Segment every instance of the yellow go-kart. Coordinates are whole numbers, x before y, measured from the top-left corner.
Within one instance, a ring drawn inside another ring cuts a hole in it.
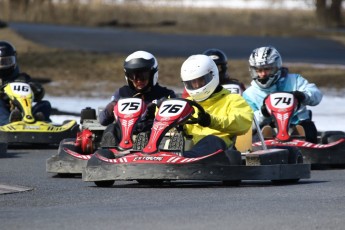
[[[40,121],[36,120],[32,113],[33,93],[29,84],[22,82],[12,82],[4,86],[3,91],[9,99],[11,110],[17,109],[21,112],[22,118],[20,121],[15,121],[0,127],[0,142],[6,142],[10,145],[18,145],[22,144],[37,145],[35,144],[44,145],[58,145],[64,138],[75,137],[79,130],[79,126],[76,121],[64,121],[62,125],[57,125],[44,121]]]

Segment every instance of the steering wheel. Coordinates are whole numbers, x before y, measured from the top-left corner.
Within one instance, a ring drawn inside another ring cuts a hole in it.
[[[199,113],[202,113],[204,115],[206,113],[203,107],[195,101],[188,99],[181,99],[183,100],[190,104],[192,106],[196,107],[199,111]],[[192,116],[187,120],[186,124],[197,124],[198,122],[198,117],[194,117]]]

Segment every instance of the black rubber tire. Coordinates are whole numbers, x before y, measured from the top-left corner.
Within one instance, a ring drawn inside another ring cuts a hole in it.
[[[113,147],[117,145],[117,138],[115,136],[115,132],[116,128],[114,123],[109,125],[108,125],[104,131],[102,135],[101,141],[100,143],[100,147]]]
[[[115,159],[115,155],[109,150],[107,149],[100,149],[96,151],[97,153],[106,158],[111,159]],[[112,187],[115,182],[115,180],[106,180],[102,181],[96,181],[94,182],[96,186],[101,187]]]
[[[57,176],[61,178],[72,178],[76,176],[76,174],[66,173],[57,173]]]
[[[327,143],[331,143],[339,140],[345,138],[345,134],[340,134],[342,135],[333,135],[328,137],[327,139]]]
[[[64,145],[75,145],[71,143],[74,143],[75,143],[76,139],[77,138],[66,138],[62,140],[61,140],[59,145],[61,146]],[[69,141],[70,143],[68,143]]]
[[[65,142],[65,143],[60,144],[62,143],[60,143],[58,151],[60,155],[60,153],[63,154],[67,154],[65,153],[61,153],[61,151],[65,151],[61,148],[66,148],[74,152],[76,152],[80,154],[84,154],[80,146],[76,146],[75,144],[69,144]],[[89,155],[87,154],[85,154],[85,155]]]
[[[103,157],[110,159],[115,159],[115,156],[113,152],[112,152],[108,149],[99,149],[94,153],[97,153]]]
[[[80,123],[82,124],[84,120],[88,119],[92,120],[96,120],[97,118],[96,114],[96,110],[91,108],[92,107],[87,107],[81,110],[81,114]]]
[[[96,181],[94,182],[96,186],[101,187],[112,187],[114,185],[115,181],[116,180],[106,180],[104,181]]]
[[[292,184],[299,183],[297,182],[301,179],[286,179],[284,180],[273,180],[271,181],[273,185],[283,185]]]
[[[227,181],[222,181],[222,182],[224,186],[235,187],[240,186],[241,182],[241,180],[225,180]]]
[[[329,141],[329,137],[333,136],[337,136],[340,135],[345,136],[345,132],[341,131],[326,131],[322,133],[321,134],[321,144],[326,144],[330,143]]]
[[[228,158],[230,162],[230,165],[241,165],[242,163],[242,159],[241,152],[240,152],[236,150],[226,150],[225,153]]]
[[[153,187],[156,186],[162,186],[162,185],[164,182],[164,180],[156,179],[140,179],[136,181],[141,185],[145,185]]]
[[[302,153],[300,149],[296,147],[286,146],[280,146],[275,148],[287,149],[289,151],[288,160],[288,164],[302,164],[303,162],[303,158]],[[301,179],[284,179],[282,180],[272,180],[272,183],[275,185],[294,184],[296,183]]]
[[[6,142],[0,142],[0,158],[4,158],[7,157],[7,153],[8,143]]]

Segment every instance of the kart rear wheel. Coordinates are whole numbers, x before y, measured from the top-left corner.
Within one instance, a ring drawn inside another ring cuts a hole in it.
[[[303,164],[303,158],[301,150],[299,148],[290,146],[279,146],[278,148],[286,149],[289,151],[288,160],[288,164]],[[274,180],[270,181],[275,185],[292,184],[298,183],[297,182],[301,179],[284,179],[282,180]]]
[[[157,186],[161,186],[164,182],[163,180],[157,179],[140,179],[142,180],[137,180],[138,183],[142,185],[153,186],[151,187]]]
[[[332,142],[340,139],[341,138],[338,137],[341,137],[339,136],[345,137],[345,132],[341,131],[327,131],[322,133],[321,134],[321,144],[327,144]],[[339,138],[337,139],[335,138]],[[333,136],[335,137],[332,137]]]
[[[225,180],[227,181],[222,181],[223,185],[226,186],[232,187],[233,185],[233,187],[240,186],[241,182],[241,180]]]
[[[112,187],[115,182],[115,180],[107,180],[103,181],[96,181],[94,182],[96,186],[101,187]]]
[[[116,128],[115,124],[111,124],[107,126],[103,133],[100,145],[102,147],[112,147],[117,145],[118,143],[116,136],[115,137]]]
[[[75,174],[67,173],[57,173],[57,176],[61,178],[72,178],[76,176]]]
[[[345,138],[345,134],[341,134],[343,135],[333,135],[328,137],[327,139],[327,143],[331,143],[339,140]]]

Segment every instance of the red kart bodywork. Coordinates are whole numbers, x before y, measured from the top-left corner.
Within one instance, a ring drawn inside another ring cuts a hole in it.
[[[184,157],[180,152],[176,152],[172,150],[159,148],[159,142],[169,129],[175,126],[195,122],[195,118],[192,117],[195,105],[200,112],[204,112],[200,106],[194,102],[184,99],[171,99],[163,102],[156,116],[148,143],[142,151],[136,151],[123,154],[119,154],[112,149],[105,149],[97,150],[88,162],[83,171],[82,177],[84,181],[89,181],[94,182],[98,186],[112,186],[115,180],[136,180],[140,181],[165,180],[208,180],[233,181],[248,180],[297,181],[301,178],[310,178],[310,165],[301,163],[295,156],[295,162],[289,162],[289,152],[285,149],[273,149],[256,151],[246,155],[248,162],[247,166],[242,164],[241,153],[235,150],[225,150],[220,149],[205,156],[193,158]]]
[[[291,132],[290,125],[291,118],[298,107],[298,102],[291,93],[282,92],[278,93],[274,93],[268,96],[265,100],[266,107],[268,111],[272,116],[278,131],[274,137],[265,138],[265,144],[268,148],[273,147],[296,147],[300,149],[302,153],[305,164],[306,163],[318,165],[324,164],[329,165],[345,165],[345,133],[341,134],[343,132],[337,131],[333,132],[338,136],[337,140],[325,143],[322,133],[319,132],[318,143],[313,143],[306,141],[304,137],[292,135]],[[253,147],[261,147],[262,143],[259,141],[254,143],[253,142]],[[324,132],[330,135],[331,132]]]
[[[71,138],[63,140],[60,144],[58,151],[58,154],[53,156],[47,160],[46,167],[47,172],[62,174],[81,174],[84,167],[86,166],[87,162],[91,157],[95,150],[94,135],[89,129],[85,129],[78,133],[76,139]],[[123,98],[125,99],[120,99],[114,107],[114,115],[118,124],[121,128],[122,134],[122,138],[120,142],[116,147],[116,151],[121,152],[125,152],[133,147],[133,129],[143,113],[146,109],[146,106],[142,99],[136,98]]]

